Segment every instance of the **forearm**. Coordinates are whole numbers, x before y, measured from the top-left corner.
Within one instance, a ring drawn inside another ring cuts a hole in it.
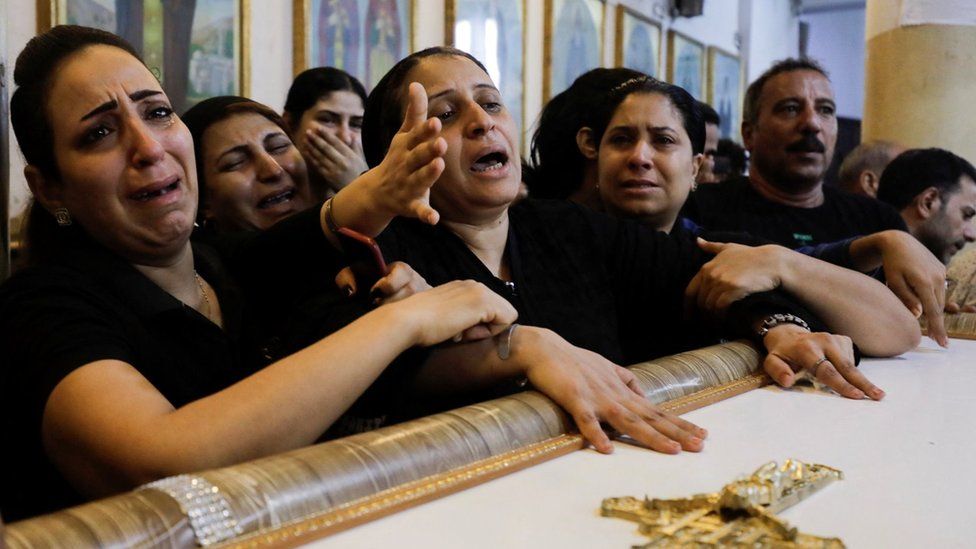
[[[895,356],[916,347],[921,338],[918,323],[892,292],[879,282],[858,272],[840,267],[797,253],[785,253],[782,274],[782,287],[824,322],[831,332],[849,336],[865,354],[873,356]]]
[[[905,232],[894,230],[889,230],[875,233],[855,239],[851,242],[849,251],[852,264],[854,269],[861,272],[870,272],[882,266],[883,256],[883,251],[886,244],[890,239],[905,235]]]
[[[519,351],[529,344],[527,340],[532,338],[540,328],[519,325],[511,334],[510,346],[513,352],[507,360],[500,359],[496,337],[460,344],[447,345],[434,349],[418,374],[411,389],[418,395],[453,395],[490,389],[503,382],[516,380],[524,376],[527,368]],[[498,337],[507,337],[504,333]]]
[[[375,179],[380,176],[378,170],[373,169],[367,172],[354,180],[323,205],[320,211],[320,223],[324,233],[335,246],[338,242],[329,227],[333,223],[339,227],[346,227],[371,237],[379,235],[396,215],[394,211],[384,207],[376,195],[377,185]],[[328,216],[331,215],[331,224]]]
[[[323,340],[277,362],[226,389],[174,410],[132,367],[120,362],[106,365],[96,363],[76,379],[67,378],[74,386],[53,394],[45,415],[45,443],[55,460],[79,488],[93,496],[108,494],[162,477],[228,465],[297,448],[314,442],[355,400],[399,353],[413,344],[409,329],[391,306],[378,309]],[[117,395],[112,393],[112,381],[121,380],[135,384],[122,383]],[[92,388],[104,397],[101,401],[91,401]]]

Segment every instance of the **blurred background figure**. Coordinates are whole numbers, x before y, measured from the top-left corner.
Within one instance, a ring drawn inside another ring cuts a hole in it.
[[[876,197],[881,175],[885,168],[895,157],[904,152],[905,148],[897,143],[890,141],[882,141],[878,140],[861,143],[846,156],[840,166],[838,176],[838,184],[844,190],[850,193]]]

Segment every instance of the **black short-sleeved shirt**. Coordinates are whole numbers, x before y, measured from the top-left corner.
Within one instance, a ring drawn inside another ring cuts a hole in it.
[[[701,185],[689,198],[682,213],[698,224],[711,230],[726,231],[743,231],[791,248],[829,243],[891,229],[906,230],[905,223],[897,212],[889,205],[868,197],[850,194],[827,186],[823,187],[824,201],[821,206],[810,208],[792,207],[770,201],[754,190],[747,177],[737,177],[716,185]]]
[[[0,470],[0,506],[5,520],[16,520],[82,502],[83,498],[66,482],[46,456],[41,441],[41,424],[45,403],[56,386],[74,370],[93,361],[111,359],[127,362],[140,372],[176,408],[223,389],[252,372],[257,365],[241,358],[241,308],[234,287],[227,282],[219,265],[205,250],[194,248],[196,269],[210,282],[219,297],[225,325],[223,330],[167,293],[126,262],[101,248],[91,245],[69,250],[56,264],[30,268],[16,274],[0,288],[0,414],[4,442]]]

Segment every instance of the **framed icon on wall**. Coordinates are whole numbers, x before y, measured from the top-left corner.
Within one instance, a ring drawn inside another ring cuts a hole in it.
[[[720,117],[720,137],[741,141],[740,132],[742,101],[742,72],[740,58],[716,47],[708,47],[708,56],[707,101],[716,111]]]
[[[668,35],[668,50],[667,77],[668,81],[682,87],[697,99],[702,100],[704,96],[705,60],[705,47],[702,43],[671,29]]]
[[[124,2],[109,0],[38,0],[38,31],[42,32],[57,24],[73,24],[99,28],[119,35],[132,45],[161,82],[176,111],[181,113],[196,103],[209,97],[224,95],[248,95],[249,77],[249,0],[147,0]]]
[[[369,92],[395,63],[413,51],[413,0],[294,0],[293,67],[295,75],[311,67],[330,66],[344,70],[359,79]]]
[[[445,37],[448,44],[471,54],[485,65],[492,80],[501,92],[503,101],[513,118],[524,128],[524,52],[525,0],[445,0]]]
[[[660,78],[663,72],[660,66],[661,34],[661,28],[660,24],[622,5],[618,5],[616,13],[615,38],[615,65],[639,71],[656,78]]]
[[[544,26],[544,55],[543,100],[547,101],[553,96],[568,88],[577,77],[591,69],[602,66],[604,34],[605,1],[600,0],[546,0]]]

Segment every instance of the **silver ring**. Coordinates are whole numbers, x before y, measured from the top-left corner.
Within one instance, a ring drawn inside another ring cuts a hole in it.
[[[828,360],[827,356],[823,356],[815,362],[810,368],[813,377],[816,378],[820,365]]]

